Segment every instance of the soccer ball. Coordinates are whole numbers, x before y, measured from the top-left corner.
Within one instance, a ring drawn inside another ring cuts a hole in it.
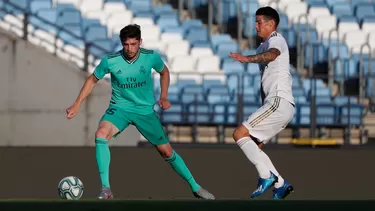
[[[59,182],[58,187],[58,191],[60,198],[70,200],[77,200],[81,198],[83,194],[84,186],[81,180],[78,178],[74,176],[69,176],[64,178]]]

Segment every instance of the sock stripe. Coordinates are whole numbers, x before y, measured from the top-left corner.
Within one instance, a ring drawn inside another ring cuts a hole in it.
[[[248,137],[243,137],[245,138],[241,138],[241,139],[237,141],[238,146],[241,147],[249,141],[251,139]]]
[[[263,113],[249,123],[250,126],[253,127],[254,127],[262,121],[268,117],[278,109],[280,102],[280,98],[278,97],[277,96],[274,102],[270,108],[268,109]]]
[[[165,158],[166,161],[170,163],[175,161],[176,159],[176,155],[175,151],[173,151],[172,156],[168,158]]]
[[[103,144],[107,144],[108,142],[108,140],[107,139],[98,137],[98,138],[95,139],[95,143]]]

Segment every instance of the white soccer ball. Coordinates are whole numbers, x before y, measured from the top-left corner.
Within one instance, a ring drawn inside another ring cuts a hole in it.
[[[78,178],[74,176],[69,176],[64,178],[59,182],[58,187],[58,191],[60,198],[70,200],[77,200],[81,198],[83,194],[84,188],[84,186],[81,180]]]

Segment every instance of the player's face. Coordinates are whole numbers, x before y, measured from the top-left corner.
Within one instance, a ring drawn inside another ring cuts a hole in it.
[[[127,38],[123,43],[123,47],[126,54],[130,59],[135,57],[137,54],[141,45],[142,41],[143,40],[138,40],[135,38]]]
[[[257,35],[263,39],[267,39],[271,32],[272,33],[274,31],[273,28],[272,21],[265,18],[264,17],[263,15],[258,15],[260,16],[256,16],[256,22],[255,26],[257,33]]]

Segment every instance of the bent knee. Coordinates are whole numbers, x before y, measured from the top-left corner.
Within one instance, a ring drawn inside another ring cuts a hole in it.
[[[242,125],[240,126],[234,130],[233,134],[231,135],[233,135],[233,139],[237,142],[240,139],[244,137],[248,137],[250,135],[248,129],[244,126]]]
[[[96,131],[95,136],[97,138],[103,138],[109,140],[111,137],[110,130],[104,128],[100,128]]]

